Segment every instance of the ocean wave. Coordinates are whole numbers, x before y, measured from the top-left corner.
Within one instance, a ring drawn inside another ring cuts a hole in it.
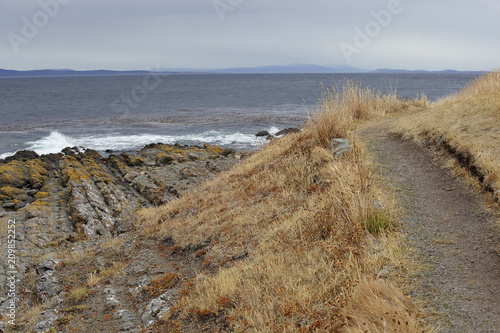
[[[102,152],[107,150],[120,151],[136,151],[148,144],[154,143],[198,145],[206,143],[237,149],[253,149],[258,147],[265,142],[262,138],[258,138],[253,134],[247,134],[238,132],[234,133],[216,130],[212,130],[201,133],[194,133],[183,135],[163,135],[153,134],[121,135],[123,134],[111,135],[73,136],[63,134],[57,131],[53,131],[47,136],[41,138],[35,141],[27,142],[27,146],[26,150],[31,150],[36,152],[41,155],[43,154],[58,153],[63,149],[67,147],[79,147],[96,150]],[[280,129],[272,125],[268,130],[269,133],[276,134]],[[15,153],[3,153],[0,158],[4,158],[12,155]]]

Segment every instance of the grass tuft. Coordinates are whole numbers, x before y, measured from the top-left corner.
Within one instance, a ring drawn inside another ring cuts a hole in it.
[[[85,297],[89,294],[89,291],[87,287],[85,286],[79,286],[70,290],[69,294],[71,298],[75,300],[79,300]]]
[[[386,212],[379,210],[371,212],[363,222],[364,228],[371,233],[379,233],[386,230],[390,228],[392,224],[391,218],[388,216]]]

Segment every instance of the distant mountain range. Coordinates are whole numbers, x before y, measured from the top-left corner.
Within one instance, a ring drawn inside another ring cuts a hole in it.
[[[164,69],[156,70],[153,72],[168,74],[304,74],[309,73],[313,74],[318,73],[482,73],[479,71],[461,71],[451,70],[437,71],[415,70],[387,69],[367,70],[349,66],[341,65],[337,65],[329,67],[316,65],[304,64],[290,64],[292,65],[274,66],[248,67],[241,67],[211,70],[197,69]],[[103,70],[78,71],[69,69],[55,69],[33,70],[21,71],[0,69],[0,77],[43,77],[66,76],[92,76],[115,75],[144,75],[152,72],[143,70],[123,71]]]

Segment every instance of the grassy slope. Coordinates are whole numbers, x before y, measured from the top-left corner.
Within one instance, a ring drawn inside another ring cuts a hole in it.
[[[467,168],[480,182],[482,186],[490,192],[496,201],[500,201],[500,72],[497,71],[483,75],[470,84],[457,94],[446,98],[433,104],[430,109],[401,119],[395,127],[394,132],[402,134],[406,138],[411,138],[421,141],[425,141],[442,146],[455,155],[460,165]]]
[[[378,188],[369,164],[369,158],[352,133],[358,120],[382,116],[389,112],[427,105],[426,100],[402,101],[392,96],[382,96],[348,83],[341,94],[335,91],[329,92],[318,111],[311,117],[304,131],[273,142],[233,169],[198,189],[164,206],[139,212],[138,227],[145,235],[159,239],[172,237],[178,249],[195,248],[205,259],[205,269],[200,271],[196,279],[185,282],[176,305],[167,314],[156,330],[177,329],[184,331],[212,330],[217,331],[303,332],[317,331],[382,332],[386,330],[412,332],[432,331],[421,320],[413,305],[393,284],[377,277],[378,272],[388,265],[395,266],[392,276],[405,269],[395,237],[376,233],[391,228],[392,220],[389,206]],[[328,143],[334,137],[349,137],[355,145],[353,150],[340,159],[333,157]]]

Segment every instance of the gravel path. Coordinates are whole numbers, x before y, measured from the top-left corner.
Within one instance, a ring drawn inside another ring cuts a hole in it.
[[[498,248],[500,237],[492,225],[493,216],[482,208],[482,198],[457,179],[434,158],[431,150],[420,146],[411,141],[398,140],[387,133],[393,121],[385,120],[371,124],[360,130],[360,134],[375,158],[383,175],[397,188],[396,195],[403,209],[402,228],[407,235],[407,245],[416,250],[417,259],[422,263],[423,268],[414,279],[410,288],[410,295],[423,303],[429,314],[429,322],[440,327],[443,332],[500,332],[500,255],[493,249]]]

